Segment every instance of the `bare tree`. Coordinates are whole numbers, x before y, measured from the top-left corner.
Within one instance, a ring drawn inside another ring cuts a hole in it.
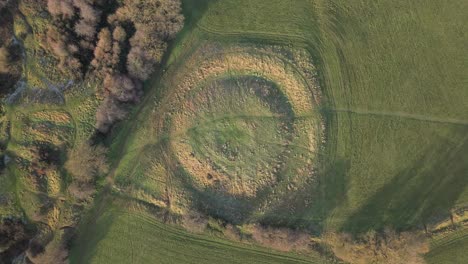
[[[67,160],[65,164],[66,170],[72,175],[74,180],[80,182],[91,183],[95,180],[97,176],[107,173],[108,167],[105,154],[106,156],[107,149],[101,146],[92,146],[88,143],[84,143],[69,151]]]
[[[96,33],[96,26],[85,20],[80,20],[75,26],[75,31],[78,36],[81,36],[86,37],[90,39],[94,38],[94,37]]]
[[[80,15],[82,19],[94,25],[98,23],[100,19],[101,12],[97,10],[89,3],[85,0],[73,0],[73,2],[74,6],[78,8],[80,11]]]
[[[116,122],[124,119],[127,113],[120,105],[120,103],[113,98],[107,97],[101,104],[98,109],[96,115],[96,129],[103,133],[107,133],[113,124]]]
[[[48,10],[52,15],[57,16],[62,16],[66,18],[68,18],[72,17],[75,13],[71,0],[48,0],[47,4]]]
[[[118,25],[118,27],[117,25],[113,31],[113,39],[121,43],[125,41],[127,37],[127,34],[125,30],[122,26]]]
[[[129,77],[125,75],[107,75],[104,81],[104,87],[110,92],[110,96],[114,98],[120,102],[137,102],[139,99],[141,90],[141,86],[138,81],[134,81]]]
[[[133,46],[130,51],[127,58],[127,69],[129,73],[132,77],[137,78],[143,81],[148,79],[153,72],[156,65],[156,61],[151,59],[147,53],[142,47],[138,46]]]
[[[127,70],[132,76],[141,80],[147,80],[155,69],[156,65],[160,63],[164,53],[167,48],[167,42],[174,38],[176,34],[183,27],[183,17],[181,13],[180,1],[173,0],[159,1],[151,0],[147,1],[139,0],[125,0],[125,5],[124,10],[120,12],[127,15],[133,22],[137,30],[135,34],[130,41],[131,47],[127,60]]]
[[[103,76],[107,74],[112,74],[114,66],[112,62],[113,55],[112,44],[112,37],[109,28],[103,28],[98,35],[98,41],[96,47],[94,51],[94,58],[91,62],[91,65],[97,70],[97,74]]]

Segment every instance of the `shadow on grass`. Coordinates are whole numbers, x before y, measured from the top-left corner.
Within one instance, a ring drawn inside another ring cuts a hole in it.
[[[349,218],[342,228],[345,232],[360,233],[373,229],[378,230],[388,226],[401,230],[412,228],[426,223],[430,218],[448,214],[468,184],[468,129],[463,129],[464,136],[461,142],[454,143],[448,139],[435,143],[433,147],[427,151],[425,156],[414,163],[411,167],[404,169],[382,188],[357,212]]]
[[[112,197],[108,188],[96,197],[93,208],[87,213],[77,230],[78,236],[72,242],[70,253],[70,263],[90,263],[98,248],[98,244],[105,238],[109,231],[112,224],[115,220],[115,217],[109,210],[112,205]]]
[[[185,30],[190,31],[197,24],[210,5],[218,1],[219,0],[182,0],[183,16],[184,14],[185,20],[185,26],[188,28]]]
[[[189,34],[197,25],[200,20],[208,9],[210,5],[218,1],[219,0],[182,0],[182,12],[184,16],[184,26],[178,34],[176,39],[172,42],[166,54],[167,55],[171,54],[171,50],[175,47],[177,47],[187,34]]]
[[[349,162],[342,158],[338,158],[320,171],[317,172],[318,176],[312,178],[297,190],[282,194],[280,202],[272,207],[259,221],[263,224],[273,226],[284,227],[284,226],[296,229],[303,229],[315,234],[320,234],[324,228],[324,222],[335,208],[341,204],[344,200],[348,184],[347,180],[347,176],[349,169]]]

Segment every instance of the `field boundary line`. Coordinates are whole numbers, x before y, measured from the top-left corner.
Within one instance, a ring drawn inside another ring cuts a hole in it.
[[[339,113],[350,113],[360,115],[382,116],[387,117],[399,117],[401,118],[421,121],[436,123],[449,124],[468,126],[468,120],[455,119],[451,118],[444,118],[414,114],[402,112],[398,112],[376,111],[368,110],[354,109],[336,108],[334,109],[330,109],[331,111]]]

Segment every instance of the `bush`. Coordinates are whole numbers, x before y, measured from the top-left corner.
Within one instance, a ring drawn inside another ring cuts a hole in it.
[[[108,75],[104,81],[104,86],[109,93],[111,97],[120,102],[137,102],[139,99],[141,91],[141,86],[139,82],[133,80],[129,77],[125,75]]]
[[[47,33],[47,41],[50,49],[60,60],[59,66],[62,71],[70,73],[82,74],[92,69],[97,76],[104,79],[103,87],[107,96],[98,109],[96,115],[96,128],[101,132],[106,133],[115,122],[123,119],[126,114],[125,103],[136,103],[141,95],[141,81],[147,80],[161,62],[163,55],[167,48],[167,42],[174,38],[176,34],[183,26],[183,19],[180,0],[125,0],[113,2],[118,5],[116,9],[105,7],[106,1],[98,0],[48,0],[47,5],[50,13],[55,17],[54,24]],[[101,18],[107,17],[108,26],[99,29]],[[102,11],[116,10],[114,14],[107,14]],[[133,34],[130,40],[128,34]]]
[[[307,251],[309,247],[310,243],[310,235],[304,232],[299,231],[286,228],[282,228],[264,227],[259,225],[255,225],[250,227],[245,228],[249,229],[252,239],[263,246],[267,246],[280,251]]]
[[[107,149],[101,146],[92,146],[87,143],[84,143],[73,149],[69,151],[68,155],[68,159],[65,164],[65,169],[73,176],[73,180],[82,183],[94,183],[97,176],[104,174],[108,172],[108,167],[105,154],[106,156]]]
[[[20,57],[20,49],[18,45],[14,45],[9,47],[0,47],[0,97],[9,93],[12,89],[20,77],[21,72]]]
[[[102,133],[107,133],[112,125],[116,122],[124,119],[127,113],[123,107],[122,107],[118,101],[111,97],[106,97],[103,101],[99,107],[96,114],[96,129]]]
[[[153,72],[155,67],[156,67],[157,61],[151,58],[143,48],[139,46],[133,46],[130,51],[127,58],[127,69],[129,74],[133,77],[139,79],[143,81],[147,80]]]
[[[33,234],[22,220],[8,217],[0,220],[0,263],[11,263],[11,260],[15,258],[19,255],[23,253],[28,247],[28,243],[31,238]]]
[[[136,27],[141,29],[142,27],[146,28],[145,32],[149,34],[147,38],[154,38],[166,41],[174,38],[177,33],[179,32],[183,25],[184,18],[181,12],[181,2],[178,0],[124,0],[127,15],[130,20],[132,20]]]
[[[398,264],[402,263],[415,264],[424,263],[424,259],[421,255],[428,252],[428,244],[424,235],[405,232],[401,234],[387,228],[383,233],[379,233],[372,231],[354,238],[349,234],[343,233],[339,234],[333,233],[324,234],[324,241],[330,246],[337,257],[347,262],[359,264],[376,263]]]
[[[66,32],[60,31],[55,27],[49,27],[47,34],[47,42],[51,52],[58,57],[59,61],[59,67],[62,72],[67,72],[77,77],[79,77],[82,67],[82,65],[78,58],[75,58],[73,55],[78,53],[79,49],[76,45],[70,42]]]
[[[82,200],[88,199],[95,191],[95,181],[97,177],[108,172],[108,166],[106,158],[107,149],[101,146],[92,146],[87,143],[84,143],[69,151],[68,155],[68,159],[65,164],[65,168],[72,176],[73,180],[68,189],[70,193],[76,198]]]

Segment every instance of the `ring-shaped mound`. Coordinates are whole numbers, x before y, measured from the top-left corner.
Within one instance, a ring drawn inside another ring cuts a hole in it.
[[[230,195],[253,197],[263,188],[275,185],[291,177],[311,175],[313,167],[311,163],[315,156],[318,142],[316,133],[320,120],[316,113],[308,84],[294,66],[279,58],[266,54],[235,53],[221,53],[206,60],[195,70],[184,76],[172,98],[173,111],[171,112],[170,133],[177,136],[171,142],[171,146],[181,165],[192,177],[194,183],[200,188],[210,188]]]

